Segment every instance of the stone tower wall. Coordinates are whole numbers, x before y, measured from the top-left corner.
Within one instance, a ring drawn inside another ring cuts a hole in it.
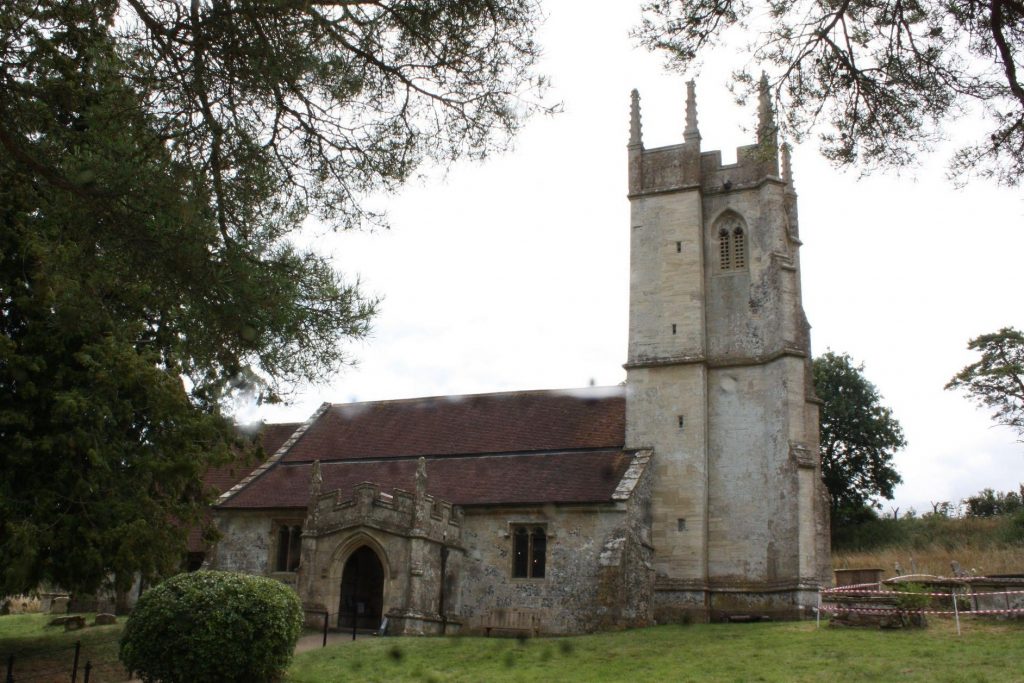
[[[647,150],[641,141],[638,97],[634,94],[629,151],[631,218],[631,276],[626,447],[654,449],[652,535],[656,576],[655,615],[665,619],[690,610],[715,619],[736,611],[797,614],[829,572],[827,514],[818,453],[818,415],[811,381],[809,333],[800,298],[796,200],[785,158],[781,170],[770,111],[763,100],[758,144],[737,149],[737,164],[722,165],[720,152],[702,153],[691,84],[684,144]],[[725,227],[730,233],[739,226],[743,232],[742,265],[723,265],[719,233]]]

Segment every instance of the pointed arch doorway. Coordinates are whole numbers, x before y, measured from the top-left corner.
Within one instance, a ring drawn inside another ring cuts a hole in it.
[[[339,628],[353,627],[353,621],[356,628],[375,629],[379,628],[382,620],[383,608],[384,569],[376,553],[370,547],[363,545],[350,555],[344,566],[341,583],[338,624]]]

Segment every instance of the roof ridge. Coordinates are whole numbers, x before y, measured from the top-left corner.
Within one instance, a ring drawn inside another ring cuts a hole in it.
[[[616,394],[624,394],[624,386],[620,384],[612,385],[591,386],[574,388],[563,388],[516,390],[472,393],[422,396],[393,399],[382,399],[363,401],[356,401],[336,403],[330,402],[326,404],[330,407],[357,406],[376,404],[383,404],[408,403],[432,400],[450,400],[513,395],[544,394],[564,394],[571,397],[586,398],[586,396],[573,396],[573,394],[592,392],[596,394],[609,390],[614,390]],[[606,397],[610,398],[614,396],[610,392]]]
[[[264,420],[242,423],[236,422],[235,427],[243,431],[251,431],[257,435],[260,429],[268,427],[277,427],[281,426],[294,425],[296,428],[303,423],[303,420],[275,422],[268,422]]]

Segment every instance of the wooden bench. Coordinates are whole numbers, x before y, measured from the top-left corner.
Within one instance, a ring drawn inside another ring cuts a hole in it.
[[[533,610],[517,608],[494,608],[484,622],[484,631],[489,638],[492,631],[513,631],[526,634],[533,637],[539,636],[541,620],[541,615]]]

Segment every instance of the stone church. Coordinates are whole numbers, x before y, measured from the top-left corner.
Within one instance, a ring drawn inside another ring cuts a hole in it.
[[[642,142],[639,95],[632,93],[628,154],[631,251],[627,378],[622,387],[535,391],[324,405],[302,425],[268,425],[262,439],[269,458],[238,481],[216,474],[222,493],[212,513],[222,538],[194,564],[273,576],[295,587],[310,614],[325,613],[331,626],[377,628],[386,620],[388,633],[427,634],[519,629],[542,633],[575,633],[692,618],[799,617],[816,602],[818,588],[830,579],[828,504],[818,457],[818,406],[812,384],[809,327],[802,308],[796,199],[787,147],[780,148],[767,93],[762,93],[756,144],[738,148],[735,164],[722,165],[719,151],[702,152],[693,84],[689,86],[682,143],[648,150]]]

